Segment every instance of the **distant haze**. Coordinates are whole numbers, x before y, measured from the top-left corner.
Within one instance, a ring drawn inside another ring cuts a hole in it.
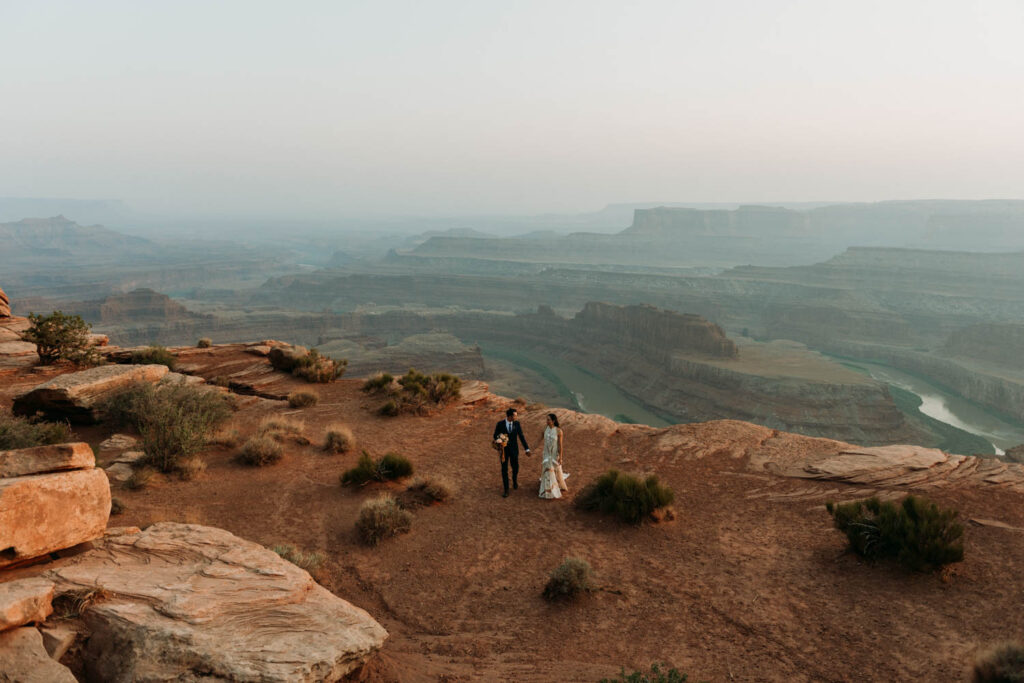
[[[1024,181],[1024,4],[1018,0],[840,1],[480,2],[49,2],[0,2],[0,196],[118,199],[144,211],[214,215],[318,217],[361,215],[575,212],[630,201],[746,202],[1020,197]]]

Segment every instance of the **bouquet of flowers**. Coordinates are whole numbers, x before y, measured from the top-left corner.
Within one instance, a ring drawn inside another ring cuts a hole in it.
[[[500,461],[504,463],[505,457],[504,450],[510,440],[507,434],[499,434],[496,438],[493,444],[494,449],[499,452]]]

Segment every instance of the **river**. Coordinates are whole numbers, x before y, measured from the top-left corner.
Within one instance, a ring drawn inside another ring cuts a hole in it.
[[[875,379],[911,392],[921,399],[920,412],[930,417],[986,439],[994,446],[997,455],[1003,455],[1008,448],[1024,443],[1024,426],[1001,419],[977,404],[943,390],[921,378],[888,366],[844,360],[845,363],[863,368]]]

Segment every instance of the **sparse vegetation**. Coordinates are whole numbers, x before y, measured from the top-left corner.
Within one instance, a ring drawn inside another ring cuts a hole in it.
[[[279,461],[283,455],[283,448],[279,443],[269,436],[265,435],[256,435],[248,439],[243,446],[237,457],[238,461],[243,464],[255,467],[260,467],[273,464]]]
[[[6,412],[0,412],[0,450],[9,450],[68,442],[71,437],[71,431],[69,425],[63,422],[38,422],[23,418],[14,416]]]
[[[127,509],[124,503],[118,497],[113,497],[111,500],[111,506],[110,515],[113,516],[119,515],[124,513]]]
[[[666,671],[662,671],[661,666],[657,664],[652,664],[649,672],[636,670],[631,673],[627,674],[624,667],[616,678],[604,678],[598,683],[684,683],[688,680],[688,676],[674,668],[670,668]]]
[[[416,477],[410,483],[406,489],[399,497],[400,504],[407,509],[426,506],[436,503],[443,503],[449,501],[454,495],[455,487],[449,480],[441,477]]]
[[[461,378],[448,373],[435,373],[428,375],[411,368],[408,372],[396,380],[389,374],[380,374],[364,383],[362,390],[368,393],[382,394],[388,398],[378,410],[380,415],[393,417],[403,413],[423,414],[432,406],[441,407],[461,395]]]
[[[151,465],[163,472],[181,472],[180,462],[197,456],[207,444],[216,427],[230,415],[230,407],[222,395],[209,389],[185,384],[168,384],[156,385],[145,382],[137,382],[111,397],[103,406],[108,418],[115,422],[133,426],[141,436],[141,446],[146,454],[143,464]],[[188,467],[194,470],[195,465],[193,461]]]
[[[124,483],[125,488],[132,490],[139,490],[143,489],[151,483],[157,472],[154,468],[147,465],[135,468],[131,475]]]
[[[49,315],[30,313],[28,317],[31,325],[21,336],[25,341],[35,344],[41,365],[50,365],[62,359],[79,365],[94,365],[101,362],[101,357],[89,340],[90,326],[78,315],[67,315],[60,311],[55,311]]]
[[[613,469],[600,476],[593,482],[585,486],[575,500],[575,505],[582,510],[597,510],[603,513],[615,515],[624,522],[639,524],[657,509],[670,505],[674,499],[674,494],[670,488],[661,484],[656,475],[651,475],[643,480],[636,476],[621,473]]]
[[[347,452],[354,447],[355,441],[351,430],[345,425],[336,423],[328,426],[326,431],[323,449],[329,453],[339,454]]]
[[[212,339],[204,337],[199,339],[197,343],[197,348],[210,348],[212,345]]]
[[[973,683],[1019,683],[1024,682],[1024,645],[1018,642],[1007,642],[996,645],[982,652],[977,656],[973,670]]]
[[[192,455],[178,460],[176,470],[181,478],[186,481],[190,481],[198,477],[205,471],[207,466],[205,461],[199,455]]]
[[[169,370],[174,371],[176,367],[176,358],[173,353],[163,346],[154,345],[142,350],[134,351],[131,358],[132,364],[154,364],[165,365]]]
[[[393,453],[388,453],[379,460],[375,460],[364,450],[356,466],[344,472],[341,476],[341,485],[363,486],[371,481],[382,481],[393,480],[409,476],[413,473],[413,467],[410,461],[403,456]]]
[[[242,436],[240,431],[236,428],[224,429],[217,432],[215,436],[210,441],[210,443],[229,448],[234,448],[239,446],[242,442]]]
[[[272,548],[279,556],[311,574],[318,572],[321,568],[325,560],[325,556],[321,553],[313,551],[306,552],[289,545],[277,545]]]
[[[319,400],[319,395],[314,392],[306,390],[298,390],[290,393],[287,398],[290,408],[301,408],[315,406]]]
[[[392,385],[394,381],[393,375],[386,373],[378,373],[378,374],[366,380],[361,389],[365,393],[374,393],[382,391],[386,389]]]
[[[591,575],[591,566],[584,560],[577,557],[567,557],[551,574],[549,580],[543,591],[543,597],[547,600],[552,601],[564,599],[574,599],[582,593],[592,590]]]
[[[345,371],[348,361],[344,359],[335,359],[329,356],[321,354],[316,348],[306,351],[301,347],[287,348],[275,347],[268,356],[271,364],[275,369],[291,373],[310,382],[319,383],[329,383],[341,377]]]
[[[55,595],[52,601],[53,613],[57,619],[68,619],[79,618],[88,607],[106,598],[109,594],[101,588],[82,588],[63,592]]]
[[[963,525],[957,521],[958,511],[954,509],[941,509],[934,502],[909,494],[900,503],[881,501],[876,497],[843,504],[828,503],[826,507],[833,518],[836,528],[846,535],[851,550],[869,560],[889,558],[910,569],[917,571],[934,571],[947,564],[963,561]]]
[[[383,495],[376,499],[365,501],[361,507],[356,525],[357,532],[361,540],[368,545],[375,546],[382,540],[390,537],[409,532],[411,528],[412,514],[406,510],[402,509],[394,498],[389,495]]]

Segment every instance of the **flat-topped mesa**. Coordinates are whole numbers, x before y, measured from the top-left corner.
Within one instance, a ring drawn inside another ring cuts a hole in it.
[[[728,338],[720,327],[698,315],[680,313],[664,310],[646,304],[623,306],[590,302],[572,319],[572,326],[577,333],[582,333],[592,342],[626,345],[642,351],[667,363],[675,351],[688,351],[720,358],[736,358],[740,355],[736,344]]]
[[[811,233],[810,222],[806,214],[784,208],[753,205],[745,205],[733,210],[716,209],[706,210],[689,208],[663,207],[635,210],[633,224],[620,234],[668,237],[683,235],[724,237],[729,236],[746,235],[766,237],[781,236],[803,236]]]

